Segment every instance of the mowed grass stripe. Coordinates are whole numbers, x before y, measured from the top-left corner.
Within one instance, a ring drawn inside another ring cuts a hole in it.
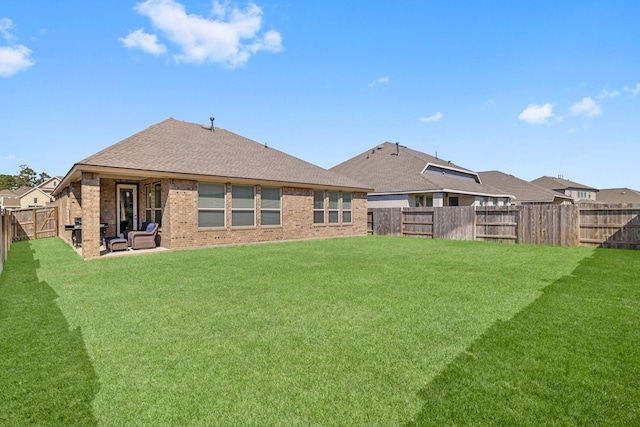
[[[586,425],[619,426],[640,425],[640,264],[640,252],[598,249],[581,263],[572,275],[564,277],[545,289],[541,297],[509,321],[497,323],[422,390],[424,406],[414,425]]]

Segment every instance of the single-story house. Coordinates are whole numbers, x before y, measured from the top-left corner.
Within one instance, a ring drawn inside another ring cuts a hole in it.
[[[609,203],[613,204],[626,203],[640,204],[640,192],[629,188],[611,188],[609,189],[600,189],[597,194],[597,202],[602,203]]]
[[[65,231],[65,225],[82,224],[82,257],[91,259],[100,255],[101,233],[107,236],[122,236],[140,227],[143,221],[161,224],[156,238],[158,245],[171,249],[285,240],[367,235],[366,186],[358,182],[221,128],[200,125],[169,118],[75,163],[54,191],[59,211],[60,234],[68,243],[72,243],[71,231]]]
[[[494,170],[494,171],[477,172],[483,183],[499,189],[504,192],[512,194],[516,197],[513,202],[516,204],[569,204],[573,203],[573,198],[571,197],[537,185],[503,172]]]
[[[552,190],[564,195],[572,197],[575,202],[595,202],[597,197],[597,189],[559,177],[543,176],[532,181],[532,183]]]
[[[363,183],[374,190],[368,194],[368,207],[374,208],[381,207],[478,206],[484,205],[495,206],[509,205],[515,196],[483,183],[477,173],[436,157],[408,148],[397,143],[385,142],[330,169],[332,171]]]

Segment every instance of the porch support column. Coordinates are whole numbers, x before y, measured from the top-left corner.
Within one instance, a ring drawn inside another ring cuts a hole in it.
[[[82,202],[82,256],[86,259],[100,257],[100,179],[98,174],[82,172],[82,186],[81,190]]]
[[[443,193],[434,193],[433,196],[433,207],[442,207],[444,206]]]

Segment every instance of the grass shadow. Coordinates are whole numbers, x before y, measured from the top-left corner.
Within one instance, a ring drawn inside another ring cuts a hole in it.
[[[98,379],[86,350],[80,329],[70,330],[69,325],[56,303],[57,293],[45,282],[39,282],[36,271],[39,266],[29,242],[18,242],[13,244],[0,280],[0,373],[0,425],[46,425],[85,426],[98,425],[92,411],[92,402],[99,388]]]
[[[562,278],[544,289],[542,296],[510,320],[497,322],[441,373],[422,389],[419,395],[424,402],[421,412],[407,426],[440,425],[640,425],[640,345],[640,279],[637,273],[640,269],[640,253],[636,251],[610,250],[599,249],[589,258],[584,259],[571,275]]]

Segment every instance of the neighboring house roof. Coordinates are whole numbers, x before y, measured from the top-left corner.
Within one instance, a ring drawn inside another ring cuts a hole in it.
[[[597,197],[597,201],[603,203],[640,203],[640,192],[632,189],[626,188],[613,188],[609,189],[602,189],[598,191]]]
[[[517,201],[521,203],[552,203],[557,199],[564,199],[569,201],[573,200],[570,196],[566,196],[555,191],[529,182],[509,174],[498,171],[487,171],[483,172],[478,172],[482,182],[491,186],[499,189],[504,192],[515,195]]]
[[[24,186],[13,190],[13,193],[19,197],[21,197],[27,193],[33,190],[34,190],[35,187],[32,187]]]
[[[50,193],[48,193],[42,190],[38,187],[22,187],[19,189],[13,191],[17,194],[19,193],[18,197],[22,199],[32,194],[32,192],[36,194],[35,198],[41,196],[50,199],[51,197]]]
[[[497,197],[511,197],[502,191],[482,183],[477,173],[449,162],[403,146],[389,142],[385,142],[330,169],[335,172],[360,181],[374,189],[373,194],[388,194],[430,192],[446,192]]]
[[[13,190],[7,189],[3,189],[5,190],[0,190],[0,197],[17,197],[17,196]]]
[[[210,127],[169,118],[123,140],[103,150],[76,163],[55,191],[54,195],[66,186],[67,181],[79,179],[80,172],[93,170],[102,173],[143,173],[149,175],[161,176],[184,175],[221,178],[230,180],[257,181],[331,188],[347,188],[364,191],[369,190],[366,186],[354,180],[334,173],[270,147],[217,127],[212,131]]]
[[[1,196],[3,197],[0,197],[2,207],[5,208],[19,208],[21,207],[21,203],[19,198],[15,197]]]
[[[60,176],[54,176],[49,178],[45,181],[37,186],[37,188],[38,188],[45,192],[50,193],[56,188],[58,183],[64,178]]]
[[[598,191],[597,189],[585,185],[561,178],[559,178],[548,176],[543,176],[536,179],[531,182],[537,185],[556,191],[564,190],[569,189],[575,189],[593,191]]]

